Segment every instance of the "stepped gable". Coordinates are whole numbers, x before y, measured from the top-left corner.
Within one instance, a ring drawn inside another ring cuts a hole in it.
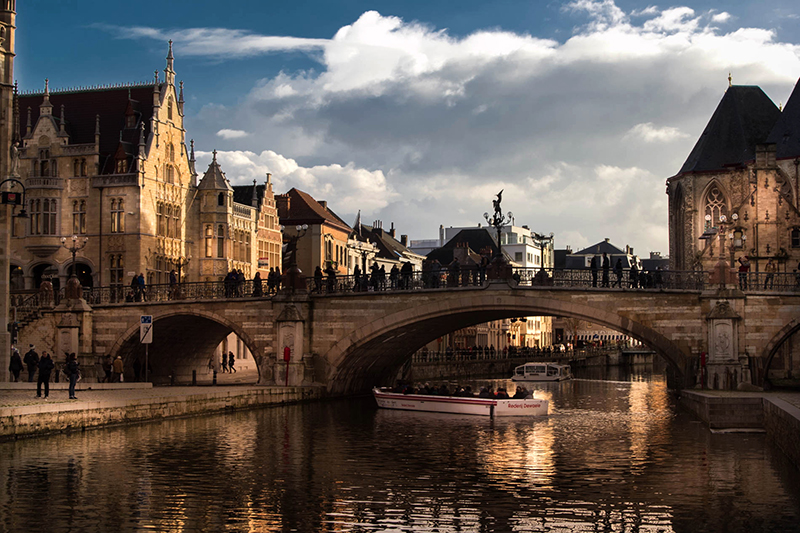
[[[766,140],[767,143],[774,143],[776,146],[776,158],[781,159],[800,157],[800,79],[799,79],[791,95],[778,119]]]
[[[77,91],[49,92],[49,98],[53,108],[53,118],[60,122],[60,108],[64,105],[65,129],[69,137],[69,145],[95,143],[96,117],[100,116],[100,174],[115,174],[114,158],[120,143],[120,131],[126,152],[132,156],[137,152],[139,140],[139,124],[144,119],[144,134],[146,140],[150,132],[150,119],[153,113],[153,84],[146,85],[142,84],[107,88],[102,88]],[[31,114],[31,125],[35,127],[40,115],[40,105],[43,101],[44,92],[19,95],[20,131],[20,138],[25,138],[27,134],[27,115],[29,107]],[[130,104],[137,117],[137,123],[135,128],[125,128],[126,122],[125,114]]]
[[[727,90],[703,132],[679,173],[713,171],[741,165],[755,159],[755,146],[764,142],[781,114],[780,110],[758,86],[731,86]]]

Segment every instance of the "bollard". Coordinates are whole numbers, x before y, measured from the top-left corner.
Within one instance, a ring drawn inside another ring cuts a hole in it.
[[[192,384],[194,387],[197,383],[197,381],[196,370],[193,370],[192,373]]]
[[[212,385],[216,385],[217,383],[217,372],[215,368],[213,372]]]

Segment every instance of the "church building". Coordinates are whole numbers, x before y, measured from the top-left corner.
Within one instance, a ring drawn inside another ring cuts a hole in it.
[[[695,146],[678,173],[666,181],[669,199],[670,268],[674,270],[700,270],[713,271],[721,260],[735,269],[739,258],[749,257],[750,272],[762,272],[771,258],[778,271],[792,273],[800,261],[800,217],[798,191],[800,184],[800,84],[799,81],[785,107],[781,110],[759,87],[730,85]]]

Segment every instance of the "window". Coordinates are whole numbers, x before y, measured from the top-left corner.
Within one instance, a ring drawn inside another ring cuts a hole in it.
[[[225,230],[224,225],[218,225],[217,238],[217,257],[221,258],[224,257],[224,252]]]
[[[168,119],[172,120],[173,118],[173,104],[171,96],[168,100],[168,104],[167,109]]]
[[[30,231],[30,235],[56,235],[56,230],[57,199],[41,199],[37,198],[30,201],[31,222]]]
[[[175,156],[174,145],[170,144],[168,146],[168,154],[169,160],[174,162],[175,158]]]
[[[522,252],[515,252],[515,256],[514,260],[519,262],[522,261],[522,256],[523,256]]]
[[[171,222],[172,212],[172,205],[166,205],[164,214],[165,236],[169,237],[173,237],[172,232],[172,226]]]
[[[85,200],[75,200],[73,203],[73,234],[86,234],[86,204]]]
[[[174,183],[174,167],[171,165],[166,165],[165,167],[164,174],[165,182],[168,183]]]
[[[136,125],[136,118],[134,114],[131,114],[126,117],[126,128],[131,129],[135,127]]]
[[[791,247],[794,248],[800,248],[800,228],[796,227],[792,229],[791,234]]]
[[[73,175],[76,176],[80,176],[80,161],[76,158],[73,162]]]
[[[51,161],[50,158],[49,149],[42,149],[39,153],[39,176],[43,177],[47,177],[51,176],[51,169],[54,170],[55,164],[54,166],[55,161]]]
[[[742,229],[736,229],[733,233],[733,244],[734,249],[742,249],[744,245],[744,235]]]
[[[125,159],[118,159],[116,163],[116,173],[118,174],[122,174],[126,172],[127,168],[127,163]]]
[[[124,204],[122,199],[111,199],[111,233],[124,233]]]
[[[163,203],[157,203],[157,235],[161,236],[165,236],[165,207]]]
[[[205,248],[205,257],[213,257],[213,231],[211,225],[206,225],[205,230],[205,241],[206,245]]]
[[[180,219],[181,213],[178,205],[173,206],[173,223],[174,227],[172,235],[176,238],[181,238],[181,226]]]
[[[218,195],[218,206],[224,206],[225,204],[225,200],[224,193],[220,192]]]
[[[123,274],[124,268],[122,255],[110,255],[110,285],[123,285]]]
[[[720,217],[723,215],[727,215],[727,209],[725,199],[722,193],[716,185],[709,190],[706,198],[705,207],[705,224],[704,228],[707,230],[713,227],[717,227],[720,221]]]
[[[80,175],[83,177],[87,176],[87,164],[85,159],[81,159],[81,169]]]

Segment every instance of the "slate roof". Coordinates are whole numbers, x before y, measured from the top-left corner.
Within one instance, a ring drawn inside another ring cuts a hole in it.
[[[153,113],[153,84],[140,84],[108,88],[89,89],[78,91],[50,92],[53,118],[60,126],[61,106],[64,105],[65,127],[70,144],[95,143],[96,115],[100,115],[100,174],[115,174],[114,156],[120,142],[120,131],[128,156],[138,152],[139,134],[139,122],[144,121],[146,140],[150,132],[150,119]],[[27,133],[28,107],[31,111],[31,124],[34,128],[40,114],[40,106],[43,102],[44,93],[34,93],[19,96],[19,108],[20,138],[24,138]],[[129,91],[132,108],[137,117],[137,125],[133,128],[125,128],[126,122],[125,114],[129,105]]]
[[[381,228],[360,224],[360,234],[359,227],[353,227],[353,234],[358,235],[358,238],[376,244],[379,250],[379,256],[383,258],[395,260],[400,260],[404,258],[406,253],[414,253]]]
[[[216,152],[206,172],[198,184],[198,189],[205,190],[233,190],[225,175],[216,159]],[[249,200],[246,205],[250,205]]]
[[[286,193],[290,200],[289,209],[287,213],[282,206],[282,202],[278,202],[280,220],[282,225],[313,224],[319,224],[327,222],[332,225],[337,226],[346,231],[351,231],[350,226],[331,210],[329,208],[325,208],[309,194],[292,187],[292,189]]]
[[[764,142],[781,114],[779,109],[758,86],[731,86],[727,90],[703,132],[679,173],[721,170],[733,166],[738,166],[755,159],[755,151],[756,145]]]
[[[454,255],[454,250],[460,243],[467,243],[472,255],[478,255],[483,250],[489,248],[492,252],[493,257],[497,251],[497,243],[486,228],[471,228],[469,229],[463,229],[446,243],[444,246],[431,251],[426,256],[428,260],[438,260],[442,265],[446,265],[452,262]]]
[[[241,186],[233,186],[234,196],[234,202],[245,205],[252,206],[253,194],[254,185],[243,185]],[[264,193],[265,185],[255,185],[257,207],[260,209]]]
[[[771,131],[766,142],[776,144],[776,157],[780,159],[800,157],[800,79],[796,85],[780,116]]]
[[[604,240],[597,243],[582,250],[572,253],[573,256],[584,255],[601,255],[605,253],[609,255],[625,255],[625,251],[622,250]]]

